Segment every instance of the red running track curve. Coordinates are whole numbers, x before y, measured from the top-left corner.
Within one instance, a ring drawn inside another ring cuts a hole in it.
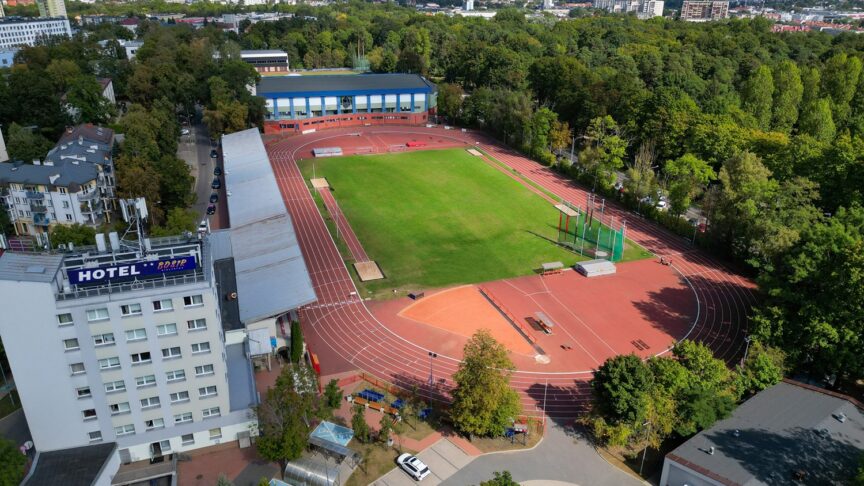
[[[449,146],[477,146],[557,196],[582,206],[586,204],[588,192],[569,180],[478,133],[417,127],[364,127],[358,138],[358,129],[338,129],[275,140],[267,144],[272,164],[318,297],[317,303],[300,309],[303,330],[326,370],[333,372],[361,369],[425,396],[446,400],[459,359],[440,355],[434,362],[434,381],[430,384],[431,375],[429,350],[392,332],[377,320],[357,296],[355,286],[296,164],[297,158],[308,158],[313,147],[340,145],[345,153],[351,153],[351,147],[374,146],[380,153],[413,137],[439,141],[427,144],[427,149]],[[742,355],[749,312],[755,298],[755,286],[706,254],[691,247],[687,241],[609,202],[605,214],[627,222],[627,236],[656,255],[672,258],[675,268],[689,283],[698,302],[698,312],[688,337],[710,346],[718,357],[732,364]],[[520,394],[526,414],[565,418],[577,417],[590,403],[590,371],[540,372],[516,370],[510,383]]]

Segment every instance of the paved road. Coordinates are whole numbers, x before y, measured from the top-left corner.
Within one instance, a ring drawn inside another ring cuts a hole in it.
[[[26,419],[22,409],[19,409],[0,420],[0,437],[13,441],[17,447],[27,441],[32,439]]]
[[[416,456],[427,465],[432,473],[422,481],[423,486],[432,486],[440,484],[466,466],[474,459],[445,438],[440,440],[420,453]],[[413,486],[418,484],[403,471],[398,466],[371,484],[375,486]]]
[[[571,427],[566,429],[551,422],[547,426],[546,438],[531,451],[488,454],[479,457],[441,483],[444,486],[461,486],[478,484],[483,481],[491,479],[496,471],[509,471],[515,481],[525,484],[600,486],[637,486],[644,484],[606,462],[584,439],[576,435]]]
[[[177,156],[188,163],[191,173],[195,179],[195,188],[196,202],[190,207],[202,218],[209,203],[209,198],[212,191],[210,184],[212,183],[215,160],[209,157],[211,148],[207,129],[202,123],[189,127],[191,131],[190,135],[181,135]]]

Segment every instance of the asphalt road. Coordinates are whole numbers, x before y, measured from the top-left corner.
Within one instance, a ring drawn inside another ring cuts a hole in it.
[[[180,142],[178,146],[178,157],[187,162],[190,168],[191,173],[195,179],[195,190],[196,200],[191,207],[202,219],[205,215],[209,203],[209,199],[212,192],[211,185],[213,178],[213,172],[217,159],[213,159],[209,156],[211,148],[207,129],[202,123],[189,127],[191,132],[189,135],[181,135]]]

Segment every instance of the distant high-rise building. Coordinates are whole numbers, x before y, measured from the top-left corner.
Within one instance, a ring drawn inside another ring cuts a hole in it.
[[[682,5],[680,15],[681,20],[696,22],[704,22],[724,19],[728,17],[728,1],[702,0],[685,0]]]
[[[67,14],[64,0],[37,0],[36,2],[40,13],[40,17],[66,17]]]
[[[650,18],[660,16],[662,16],[665,3],[663,0],[645,0],[641,2],[637,15],[640,18]]]
[[[554,7],[554,1],[552,0],[543,0],[543,9],[550,9]]]
[[[466,11],[473,11],[474,9],[474,0],[464,0],[463,6],[463,10]]]
[[[4,17],[5,15],[4,11],[3,4],[4,3],[0,2],[0,18]]]
[[[594,7],[614,13],[626,13],[635,12],[639,18],[650,18],[656,16],[662,16],[664,1],[660,0],[594,0]]]

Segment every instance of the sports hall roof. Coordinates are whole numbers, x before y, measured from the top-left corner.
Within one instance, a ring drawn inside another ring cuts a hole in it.
[[[255,128],[223,136],[222,141],[227,201],[231,225],[230,234],[231,246],[235,264],[240,320],[247,324],[284,313],[317,300],[293,226],[291,218],[287,211],[259,131]]]
[[[269,94],[290,94],[298,96],[314,94],[348,94],[369,93],[374,94],[404,92],[419,92],[430,93],[436,90],[435,85],[418,74],[410,74],[391,73],[387,74],[331,75],[263,77],[256,87],[258,96]]]

